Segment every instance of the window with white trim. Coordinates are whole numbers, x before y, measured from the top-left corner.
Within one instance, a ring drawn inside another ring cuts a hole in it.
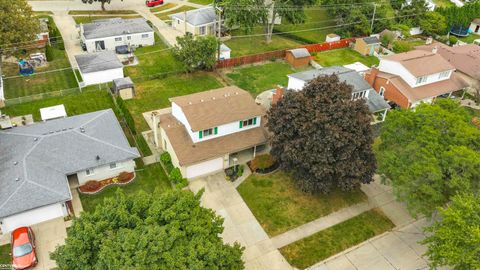
[[[418,77],[416,83],[417,84],[425,83],[427,80],[427,76],[421,76],[423,77]]]
[[[362,98],[365,98],[366,96],[366,91],[362,91],[360,92],[356,92],[352,94],[352,99],[354,100]]]
[[[131,40],[131,36],[127,36],[127,40]]]
[[[203,26],[199,27],[199,35],[205,35],[206,33],[206,26]]]
[[[117,164],[114,162],[109,164],[110,169],[114,169],[117,168]]]
[[[239,127],[242,128],[249,126],[257,125],[256,124],[256,116],[255,118],[251,118],[246,120],[240,121]]]
[[[199,138],[202,139],[205,137],[208,137],[213,135],[217,135],[218,133],[218,127],[213,127],[215,128],[211,128],[199,131]]]
[[[89,175],[93,175],[94,173],[94,169],[92,168],[90,168],[85,171],[85,172],[87,176]]]
[[[439,73],[439,77],[437,78],[442,79],[448,77],[450,75],[450,71],[446,71]]]
[[[382,86],[383,87],[380,87],[379,95],[382,96],[384,96],[385,90],[386,89]]]
[[[141,38],[148,38],[149,36],[149,34],[143,34],[142,33]]]
[[[122,41],[122,37],[116,37],[115,40],[117,42]]]

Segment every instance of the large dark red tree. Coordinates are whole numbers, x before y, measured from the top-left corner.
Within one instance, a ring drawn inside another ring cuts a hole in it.
[[[280,163],[281,167],[285,170],[292,173],[302,189],[311,192],[316,192],[320,191],[326,193],[337,187],[343,190],[350,190],[356,187],[361,183],[369,183],[376,169],[375,157],[372,149],[373,137],[370,124],[371,115],[365,101],[361,99],[351,101],[352,87],[339,81],[336,75],[318,77],[312,81],[301,91],[296,92],[288,91],[280,101],[268,111],[268,128],[273,134],[271,141],[272,146],[271,153]]]

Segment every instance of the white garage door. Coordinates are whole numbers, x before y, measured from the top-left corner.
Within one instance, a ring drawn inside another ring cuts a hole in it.
[[[64,208],[61,203],[46,206],[31,210],[18,214],[4,218],[2,222],[1,228],[4,233],[12,231],[19,227],[25,226],[29,226],[56,218],[65,216],[64,213]]]
[[[215,159],[204,162],[189,166],[186,169],[186,176],[187,178],[191,178],[203,175],[217,171],[222,170],[223,168],[223,158],[217,158],[219,159]]]

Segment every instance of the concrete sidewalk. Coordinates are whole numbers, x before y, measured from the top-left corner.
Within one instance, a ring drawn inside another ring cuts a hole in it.
[[[224,231],[222,234],[223,241],[230,244],[237,242],[246,248],[242,257],[245,262],[246,269],[252,269],[256,270],[265,269],[286,270],[292,268],[276,248],[237,191],[232,183],[225,180],[223,172],[218,174],[197,179],[192,181],[189,186],[192,191],[196,193],[202,188],[206,188],[201,200],[202,206],[213,209],[216,213],[224,218]]]

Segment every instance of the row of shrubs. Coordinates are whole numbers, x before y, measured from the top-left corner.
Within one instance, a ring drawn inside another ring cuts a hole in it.
[[[188,186],[188,180],[182,176],[180,169],[178,167],[174,167],[172,163],[170,154],[167,152],[163,152],[160,157],[160,160],[167,172],[169,179],[174,186],[179,189],[183,189],[183,188]]]

